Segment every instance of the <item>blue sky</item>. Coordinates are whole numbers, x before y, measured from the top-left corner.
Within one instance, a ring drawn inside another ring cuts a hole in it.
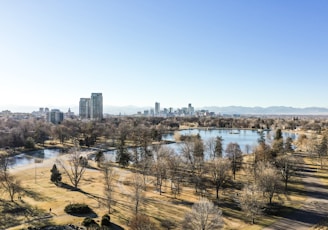
[[[92,92],[102,92],[105,105],[123,106],[127,105],[144,106],[154,106],[155,101],[159,101],[162,107],[182,107],[191,102],[195,107],[210,106],[281,106],[306,107],[313,106],[328,107],[328,14],[328,1],[322,0],[309,1],[295,0],[254,1],[250,0],[221,1],[171,0],[122,0],[90,1],[78,0],[18,1],[0,1],[0,111],[15,106],[55,107],[78,106],[79,97],[89,97]]]

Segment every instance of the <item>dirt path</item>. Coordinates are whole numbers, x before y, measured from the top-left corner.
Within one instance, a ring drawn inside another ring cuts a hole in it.
[[[306,191],[307,198],[301,208],[297,209],[288,215],[282,218],[270,226],[263,229],[266,230],[280,230],[293,229],[297,230],[304,229],[308,229],[312,227],[320,221],[323,217],[327,217],[328,213],[328,187],[322,184],[316,173],[316,170],[305,163],[303,173],[302,171],[304,187]]]

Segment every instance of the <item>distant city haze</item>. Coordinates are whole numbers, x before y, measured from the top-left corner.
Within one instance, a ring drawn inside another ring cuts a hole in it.
[[[328,67],[328,32],[327,28],[328,14],[328,1],[216,1],[212,0],[204,2],[190,0],[172,1],[132,1],[63,1],[14,1],[0,1],[0,111],[8,109],[14,112],[30,112],[42,107],[67,111],[70,107],[77,115],[80,97],[90,97],[90,92],[103,92],[104,113],[118,113],[117,106],[137,106],[133,113],[154,107],[154,102],[160,102],[161,108],[176,108],[187,107],[190,102],[196,109],[213,106],[224,107],[229,106],[258,107],[282,106],[299,108],[314,107],[328,108]],[[126,109],[121,109],[121,113],[126,113]]]
[[[251,114],[260,115],[264,115],[268,114],[275,115],[328,115],[328,109],[321,107],[295,108],[297,107],[283,107],[279,106],[275,107],[247,107],[229,106],[225,107],[209,106],[205,106],[203,107],[195,107],[195,110],[207,110],[211,112],[215,112],[217,115],[230,114],[244,114],[253,115]],[[103,110],[104,114],[115,115],[134,115],[140,112],[142,113],[146,110],[154,109],[154,106],[147,106],[143,107],[133,106],[112,106],[104,105]],[[12,112],[23,112],[30,113],[33,111],[38,111],[40,107],[13,107],[7,108]],[[79,107],[77,102],[77,105],[69,107],[64,106],[50,107],[59,109],[64,112],[67,112],[69,108],[77,115],[79,114]]]

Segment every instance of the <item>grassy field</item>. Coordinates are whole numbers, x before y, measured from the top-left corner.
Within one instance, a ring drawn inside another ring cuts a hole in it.
[[[103,195],[103,186],[102,175],[97,167],[95,162],[89,161],[91,167],[86,172],[79,185],[80,190],[74,191],[71,187],[66,175],[63,175],[63,181],[66,186],[58,187],[50,181],[50,170],[52,166],[52,162],[37,164],[36,168],[32,166],[18,170],[13,172],[20,180],[25,192],[20,200],[15,197],[15,203],[8,202],[8,197],[4,197],[3,204],[0,211],[7,214],[1,217],[0,224],[0,228],[13,229],[25,229],[29,226],[37,226],[53,224],[71,224],[80,225],[84,217],[79,217],[66,214],[64,211],[65,206],[71,203],[84,203],[90,206],[94,212],[94,218],[99,223],[102,216],[107,213],[107,209],[101,203]],[[244,181],[248,180],[249,175],[245,171],[240,171],[237,175],[236,180],[231,182],[230,186],[220,192],[220,197],[219,201],[215,201],[215,191],[210,189],[207,194],[208,198],[216,202],[223,212],[224,222],[224,229],[260,229],[272,223],[285,213],[300,206],[305,198],[302,184],[300,178],[294,177],[289,185],[289,194],[281,193],[275,196],[273,201],[283,206],[281,210],[273,215],[265,215],[257,219],[254,225],[248,220],[238,206],[235,199],[237,190],[234,188],[239,188]],[[169,220],[176,225],[176,229],[181,229],[181,223],[186,212],[189,211],[193,203],[199,199],[199,194],[195,194],[195,189],[185,184],[182,189],[182,193],[176,198],[171,194],[169,181],[165,185],[161,196],[154,186],[154,178],[148,176],[147,183],[147,190],[144,195],[145,198],[142,204],[140,211],[150,217],[158,229],[162,229],[161,222],[165,220]],[[129,229],[129,222],[133,216],[134,207],[132,198],[133,190],[131,185],[134,174],[132,168],[124,169],[114,165],[113,167],[116,174],[114,182],[114,198],[115,202],[112,214],[110,214],[112,222],[126,229]],[[8,223],[15,225],[9,228]],[[16,211],[13,215],[13,210]]]

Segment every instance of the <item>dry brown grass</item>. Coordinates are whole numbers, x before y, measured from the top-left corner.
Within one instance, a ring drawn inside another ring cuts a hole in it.
[[[50,182],[50,172],[51,166],[40,164],[36,169],[37,175],[35,184],[35,168],[31,167],[25,170],[18,170],[14,173],[19,177],[22,182],[22,186],[27,190],[32,192],[30,196],[24,195],[22,199],[24,203],[42,210],[39,212],[43,214],[48,214],[51,207],[51,219],[39,221],[40,223],[44,222],[56,224],[73,224],[80,225],[84,217],[78,217],[66,214],[64,211],[65,206],[71,203],[86,203],[97,215],[96,220],[99,224],[101,218],[107,211],[106,207],[102,206],[99,202],[103,196],[102,174],[96,167],[94,162],[89,163],[95,168],[87,170],[84,177],[79,185],[80,191],[74,191],[68,188],[58,187]],[[145,194],[145,200],[140,208],[141,212],[149,216],[160,230],[161,221],[166,220],[176,223],[177,229],[181,229],[181,224],[186,212],[190,210],[192,204],[199,199],[199,194],[195,194],[194,188],[184,185],[182,189],[182,193],[175,199],[173,194],[171,194],[169,181],[163,187],[162,196],[157,192],[154,186],[154,178],[148,177],[148,185]],[[255,225],[251,225],[249,220],[245,219],[242,211],[237,207],[235,197],[237,191],[233,188],[248,180],[249,174],[244,171],[239,171],[235,182],[220,192],[220,199],[217,203],[223,212],[224,218],[224,229],[260,229],[275,221],[278,218],[274,216],[264,216],[257,219]],[[132,187],[133,173],[133,169],[125,169],[115,166],[114,195],[115,204],[113,211],[110,215],[111,221],[124,228],[128,229],[129,220],[133,217],[133,209],[134,211],[132,196],[133,191]],[[287,206],[296,207],[301,204],[304,199],[299,193],[291,193],[287,195],[282,194],[274,197],[274,201],[278,200]],[[19,229],[26,228],[32,223],[26,224],[24,217],[16,221],[22,224],[10,229]],[[302,190],[302,184],[296,180],[289,185],[295,190]],[[215,190],[208,190],[208,197],[214,201],[215,194]],[[67,177],[63,174],[63,183],[70,184]]]

